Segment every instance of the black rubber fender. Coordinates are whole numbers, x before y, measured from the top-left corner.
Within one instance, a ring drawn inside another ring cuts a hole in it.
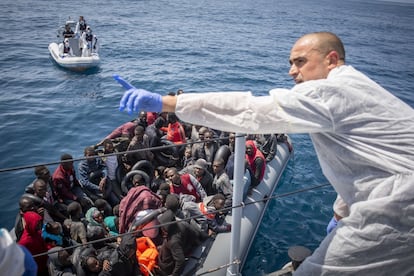
[[[149,187],[150,183],[150,179],[147,173],[143,171],[139,170],[132,170],[125,175],[121,183],[121,188],[122,192],[126,195],[128,192],[129,191],[129,187],[132,186],[132,177],[137,174],[138,174],[142,175],[145,181],[147,187]]]
[[[227,145],[223,145],[221,146],[220,146],[215,155],[214,160],[215,161],[216,161],[220,158],[222,158],[224,161],[224,167],[225,167],[228,161],[230,154],[231,156],[231,151],[229,146]]]
[[[149,177],[149,181],[151,182],[154,175],[154,167],[150,161],[146,160],[140,160],[132,167],[131,171],[138,170],[140,170],[146,172]]]
[[[134,231],[141,225],[144,225],[156,218],[161,214],[165,212],[167,209],[166,207],[162,207],[158,209],[156,209],[139,219],[138,221],[136,220],[132,223],[130,227],[129,232]]]
[[[172,142],[166,139],[161,139],[161,144],[162,146],[166,146],[166,148],[162,148],[154,152],[154,157],[158,164],[161,165],[169,167],[171,166],[175,166],[179,157],[179,146],[176,145]]]
[[[38,207],[43,206],[43,203],[44,205],[43,199],[42,199],[39,197],[33,194],[29,193],[25,193],[21,196],[21,200],[22,198],[26,198],[32,201],[35,206]]]

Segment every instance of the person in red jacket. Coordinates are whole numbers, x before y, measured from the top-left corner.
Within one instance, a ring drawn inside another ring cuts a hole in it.
[[[201,185],[194,176],[187,173],[180,175],[175,167],[167,168],[166,174],[167,178],[170,183],[170,192],[176,194],[180,196],[182,194],[186,194],[194,196],[196,202],[202,201],[207,195],[205,191]]]
[[[61,162],[54,172],[52,177],[53,183],[53,187],[58,199],[58,202],[63,203],[67,205],[74,201],[79,202],[85,212],[92,206],[92,202],[86,195],[83,191],[81,186],[76,177],[75,171],[73,165],[73,157],[69,154],[64,153],[61,157]]]
[[[23,217],[24,221],[24,229],[23,234],[21,238],[18,243],[28,249],[33,256],[38,254],[47,252],[48,250],[45,242],[41,235],[41,231],[43,219],[37,212],[29,211],[24,213]],[[34,258],[36,262],[38,267],[38,271],[37,275],[49,275],[47,265],[48,256],[47,255],[39,256]]]

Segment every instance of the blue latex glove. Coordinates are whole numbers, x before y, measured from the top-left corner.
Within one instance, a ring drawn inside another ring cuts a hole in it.
[[[120,112],[127,108],[128,114],[137,113],[141,111],[156,112],[162,112],[162,96],[158,94],[147,91],[143,89],[138,89],[133,86],[123,79],[117,75],[114,75],[114,79],[123,86],[127,90],[124,94],[120,102]]]

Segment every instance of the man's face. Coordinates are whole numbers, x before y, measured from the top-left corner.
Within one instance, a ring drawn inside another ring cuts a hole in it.
[[[204,170],[200,168],[196,167],[195,166],[194,171],[195,176],[199,177],[203,176],[204,172]]]
[[[329,67],[329,59],[326,54],[320,52],[317,48],[317,38],[309,37],[303,37],[296,42],[292,48],[289,61],[291,65],[289,72],[289,75],[292,76],[296,84],[311,80],[323,79],[327,77],[330,70]]]
[[[175,171],[170,169],[170,170],[167,171],[166,175],[166,179],[168,179],[172,184],[177,185],[181,185],[180,175],[176,172]]]
[[[214,163],[213,161],[213,172],[216,174],[220,172],[223,168],[224,164],[220,163],[222,162],[215,161]]]
[[[143,140],[144,134],[145,133],[139,130],[136,130],[134,133],[137,140],[137,141],[142,142]]]
[[[253,156],[253,147],[251,146],[246,146],[246,154],[250,156]]]
[[[35,193],[37,195],[41,198],[45,197],[46,195],[47,190],[47,186],[45,182],[38,181],[34,187]]]
[[[93,257],[88,257],[87,262],[88,269],[92,272],[99,272],[103,269],[101,269],[101,265],[97,258]]]
[[[112,143],[109,143],[105,144],[105,151],[106,153],[110,153],[114,152],[114,147]]]
[[[63,162],[62,165],[64,169],[64,170],[69,171],[67,170],[72,170],[73,168],[73,161],[68,161],[70,162]]]
[[[45,182],[49,181],[50,177],[50,171],[47,169],[42,170],[39,174],[38,177],[39,178],[45,181]]]

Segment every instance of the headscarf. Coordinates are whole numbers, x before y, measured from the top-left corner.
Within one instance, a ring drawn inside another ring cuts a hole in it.
[[[29,211],[24,213],[23,217],[25,222],[25,227],[21,238],[18,243],[24,246],[29,250],[32,255],[36,255],[42,253],[44,253],[48,251],[46,244],[41,235],[41,230],[39,226],[42,222],[42,217],[36,212]],[[47,271],[47,265],[48,255],[41,255],[43,256],[36,257],[35,260],[38,266],[39,273]]]
[[[247,160],[249,165],[252,170],[252,171],[254,175],[256,171],[256,167],[254,163],[257,158],[261,158],[262,159],[264,163],[263,164],[262,170],[260,173],[259,181],[261,181],[263,178],[265,170],[265,164],[266,164],[264,155],[263,154],[260,150],[258,150],[254,141],[252,140],[247,140],[246,143],[246,148],[249,147],[253,148],[252,149],[252,156],[248,156],[250,155],[246,154],[246,159]]]
[[[103,224],[95,220],[95,217],[100,214],[100,211],[95,207],[91,207],[87,212],[85,216],[86,219],[90,225],[95,226],[103,226]]]

